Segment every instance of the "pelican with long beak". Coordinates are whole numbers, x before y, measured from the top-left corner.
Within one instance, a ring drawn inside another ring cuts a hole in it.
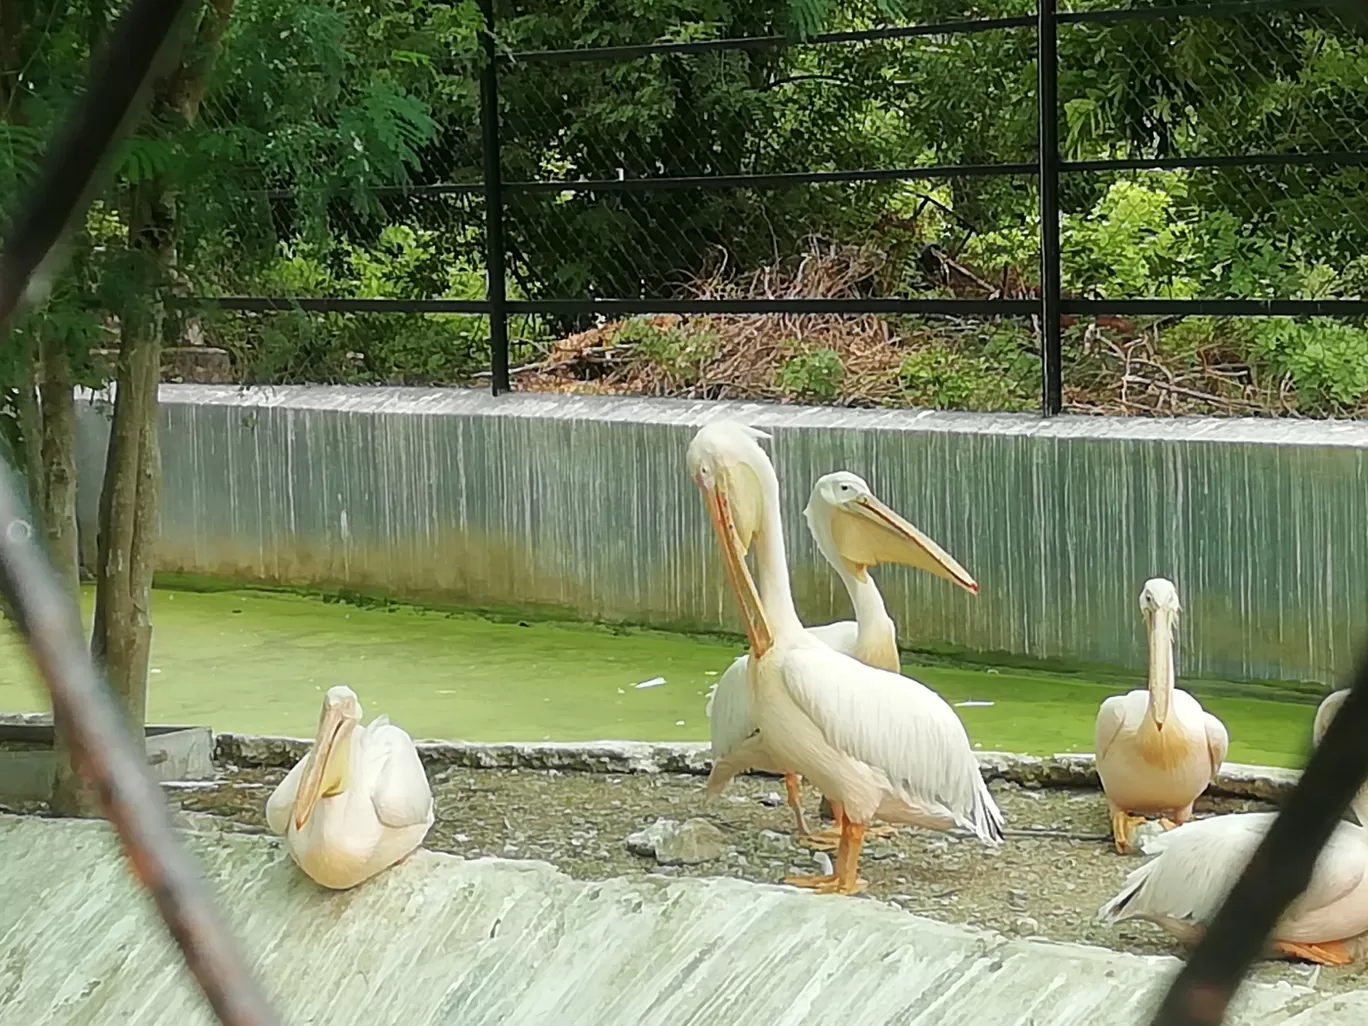
[[[1277,813],[1242,813],[1197,820],[1145,842],[1144,854],[1157,856],[1130,873],[1120,892],[1102,907],[1098,917],[1113,923],[1136,918],[1156,924],[1185,944],[1194,944],[1241,874],[1275,818]],[[1360,825],[1340,822],[1319,855],[1307,888],[1296,898],[1273,929],[1270,955],[1334,966],[1348,965],[1368,954],[1368,808],[1368,788],[1362,788],[1350,804]],[[1313,727],[1313,739],[1317,745],[1349,692],[1345,690],[1328,695],[1318,710]]]
[[[838,574],[851,600],[856,619],[807,628],[807,632],[835,650],[870,666],[901,674],[896,627],[868,570],[885,563],[900,563],[931,573],[976,595],[979,587],[965,569],[934,541],[882,502],[861,477],[845,470],[822,476],[815,484],[804,515],[819,552]],[[778,772],[771,766],[748,764],[743,756],[745,740],[755,731],[747,681],[749,655],[739,656],[714,686],[707,702],[713,763],[707,786],[708,793],[719,794],[736,774],[757,769]],[[789,805],[793,808],[799,841],[813,848],[838,848],[843,814],[838,804],[832,806],[834,826],[816,835],[809,831],[803,812],[800,780],[795,774],[784,774]]]
[[[750,649],[746,673],[755,731],[742,743],[738,759],[807,778],[842,811],[840,841],[833,874],[785,878],[785,882],[825,893],[853,894],[864,888],[857,868],[866,830],[873,818],[942,830],[963,827],[991,845],[1002,840],[1002,817],[986,787],[962,723],[947,703],[920,683],[837,652],[804,629],[794,608],[783,540],[778,481],[769,458],[755,440],[766,436],[736,423],[716,421],[700,430],[689,447],[687,461],[719,542],[726,574],[739,606]],[[759,588],[745,560],[753,541]]]
[[[411,736],[381,716],[366,727],[359,727],[364,713],[355,693],[349,687],[337,686],[327,691],[314,744],[270,796],[265,807],[269,829],[282,837],[295,863],[319,885],[338,890],[354,887],[410,855],[422,843],[434,821],[434,805],[428,780]]]
[[[1095,761],[1108,804],[1116,850],[1123,855],[1132,851],[1131,836],[1147,815],[1159,816],[1165,830],[1190,819],[1194,801],[1216,777],[1229,747],[1228,733],[1220,720],[1205,711],[1192,695],[1174,687],[1173,631],[1181,609],[1176,587],[1165,578],[1147,580],[1140,596],[1140,606],[1149,636],[1148,688],[1109,698],[1101,704],[1095,726]]]

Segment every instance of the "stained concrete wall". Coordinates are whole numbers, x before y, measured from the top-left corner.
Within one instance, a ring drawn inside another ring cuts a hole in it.
[[[359,890],[325,893],[295,871],[275,841],[211,831],[189,835],[225,912],[288,1024],[316,1026],[826,1026],[836,1022],[872,1026],[1127,1026],[1141,1023],[1176,966],[1175,961],[1002,936],[933,922],[873,901],[818,896],[728,879],[574,881],[542,863],[460,859],[424,851]],[[108,831],[100,824],[0,817],[0,855],[7,896],[0,907],[0,1021],[9,1026],[207,1026],[212,1020],[144,895],[138,893]],[[1327,997],[1290,984],[1250,984],[1242,995],[1231,1026],[1358,1026],[1368,1014],[1368,993]]]
[[[905,643],[1142,667],[1146,659],[1137,597],[1145,579],[1160,574],[1176,581],[1186,608],[1179,629],[1179,671],[1186,676],[1334,682],[1351,669],[1368,610],[1361,583],[1368,575],[1368,424],[1204,419],[1081,418],[786,407],[756,404],[520,394],[501,397],[455,389],[164,385],[161,392],[164,497],[159,562],[161,569],[291,585],[357,589],[482,605],[555,608],[580,617],[691,627],[738,627],[701,503],[684,469],[684,451],[696,427],[715,416],[733,416],[772,432],[800,613],[813,624],[851,615],[839,582],[817,554],[799,516],[817,476],[843,467],[864,475],[882,496],[957,556],[983,587],[976,599],[931,576],[893,567],[880,569],[879,582]],[[108,424],[100,409],[82,404],[78,453],[84,538],[89,541]]]

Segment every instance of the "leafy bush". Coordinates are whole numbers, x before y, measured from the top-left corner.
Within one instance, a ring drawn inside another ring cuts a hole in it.
[[[488,368],[488,318],[474,315],[378,314],[320,315],[296,311],[256,316],[210,315],[214,340],[230,350],[249,379],[263,382],[408,383],[454,382]],[[341,242],[327,249],[303,241],[284,249],[280,256],[261,270],[255,287],[263,294],[293,297],[328,296],[351,298],[483,298],[483,275],[473,268],[447,264],[436,232],[401,224],[387,225],[372,248]]]
[[[835,398],[845,377],[845,369],[838,354],[830,348],[818,348],[808,352],[800,353],[789,358],[780,365],[775,374],[775,385],[790,397],[820,401],[829,401]]]
[[[673,379],[678,386],[688,386],[696,383],[702,379],[709,365],[717,356],[720,344],[719,336],[712,330],[698,330],[678,325],[662,328],[655,325],[645,318],[637,317],[623,323],[614,340],[615,345],[636,345],[635,359],[646,361]]]
[[[1029,350],[1030,338],[1022,328],[1010,321],[983,325],[974,338],[939,337],[928,332],[919,342],[918,347],[904,356],[898,369],[901,404],[937,409],[1004,410],[1028,410],[1038,406],[1039,362]]]
[[[1279,317],[1236,326],[1236,332],[1248,338],[1251,352],[1266,362],[1269,372],[1276,376],[1289,375],[1295,384],[1299,399],[1306,411],[1332,413],[1357,407],[1368,397],[1368,327],[1320,318],[1302,321]]]

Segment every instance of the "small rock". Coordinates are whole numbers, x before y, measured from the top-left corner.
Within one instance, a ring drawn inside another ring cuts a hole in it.
[[[1017,907],[1025,907],[1028,897],[1025,891],[1016,889],[1012,889],[1007,891],[1007,899],[1010,906]]]
[[[1143,846],[1148,842],[1162,835],[1166,832],[1158,821],[1148,820],[1134,827],[1129,834],[1129,841],[1131,853],[1137,855],[1143,854]]]
[[[769,792],[758,799],[761,804],[767,807],[774,808],[783,804],[784,800],[777,792]]]
[[[778,851],[787,850],[792,847],[793,843],[791,835],[766,829],[760,831],[758,835],[759,847],[767,851]]]
[[[1017,919],[1013,925],[1014,931],[1021,936],[1032,936],[1039,933],[1039,924],[1035,919],[1027,916],[1024,916]]]
[[[693,818],[682,822],[666,819],[658,819],[644,829],[628,836],[626,843],[628,850],[640,856],[654,858],[663,865],[688,865],[701,863],[720,857],[724,852],[724,836],[716,826],[704,819]]]

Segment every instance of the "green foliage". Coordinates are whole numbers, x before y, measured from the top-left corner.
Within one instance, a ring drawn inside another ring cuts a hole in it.
[[[709,364],[717,357],[720,341],[716,332],[682,325],[661,328],[651,323],[648,319],[637,317],[624,322],[614,338],[616,345],[635,345],[637,358],[646,361],[668,375],[681,386],[694,385],[703,378]]]
[[[898,378],[902,391],[901,404],[937,409],[1016,410],[1032,409],[1038,402],[1039,363],[1028,351],[1032,341],[1028,332],[1009,321],[984,326],[975,338],[962,338],[957,345],[927,333],[903,359],[898,369]]]
[[[790,397],[819,401],[830,401],[836,397],[845,378],[845,369],[838,354],[830,348],[817,348],[788,357],[775,372],[775,385]]]
[[[1308,412],[1336,413],[1358,407],[1368,395],[1368,327],[1319,318],[1301,322],[1286,318],[1271,318],[1238,327],[1237,331],[1248,338],[1252,353],[1265,360],[1273,375],[1289,374],[1295,384],[1299,398]]]
[[[488,320],[480,316],[397,314],[327,315],[286,312],[258,317],[216,316],[209,322],[212,338],[232,352],[236,363],[250,380],[268,382],[389,383],[396,384],[452,382],[464,379],[487,364]],[[262,268],[252,287],[264,295],[471,299],[483,297],[482,273],[467,266],[449,265],[437,232],[397,224],[384,227],[372,248],[342,242],[328,249],[302,241]]]
[[[75,259],[45,308],[19,327],[27,345],[42,331],[66,341],[84,382],[99,379],[88,350],[102,346],[124,313],[174,290],[182,294],[471,298],[483,296],[479,197],[405,195],[405,188],[480,180],[478,8],[472,0],[442,6],[429,0],[238,0],[196,119],[164,104],[118,152],[111,189],[71,246]],[[508,180],[720,175],[964,163],[1030,162],[1036,152],[1034,38],[1027,30],[643,58],[629,61],[507,62],[500,71],[503,176]],[[736,280],[822,243],[878,248],[888,256],[870,289],[925,295],[928,286],[914,255],[933,242],[988,281],[1021,295],[1038,275],[1037,199],[1023,179],[968,179],[781,188],[515,193],[505,221],[515,294],[533,297],[664,295],[706,276]],[[1073,159],[1368,148],[1368,44],[1321,10],[1066,27],[1059,36],[1065,156]],[[1368,168],[1267,168],[1065,178],[1063,236],[1065,287],[1078,295],[1303,298],[1365,295],[1368,276]],[[498,8],[498,44],[505,52],[785,33],[794,35],[1032,12],[1030,0],[999,0],[988,7],[959,0],[531,0]],[[479,318],[323,317],[294,313],[212,319],[212,332],[235,352],[246,375],[263,380],[455,381],[484,364],[488,330]],[[21,88],[0,93],[0,195],[11,196],[33,175],[42,146],[79,91],[102,7],[30,2],[18,45],[0,55],[23,72]],[[1034,393],[1032,343],[1013,327],[965,340],[938,323],[944,344],[918,345],[899,371],[907,401],[939,406],[1013,406]],[[1352,325],[1221,322],[1221,343],[1295,383],[1304,408],[1349,409],[1364,397],[1362,329]],[[166,188],[174,198],[175,271],[152,283],[127,243],[129,199],[141,188]],[[709,332],[638,322],[620,335],[672,379],[695,384],[719,347]],[[834,350],[792,353],[774,379],[785,394],[823,400],[840,396],[845,373]],[[13,384],[25,364],[0,362],[0,387]]]

